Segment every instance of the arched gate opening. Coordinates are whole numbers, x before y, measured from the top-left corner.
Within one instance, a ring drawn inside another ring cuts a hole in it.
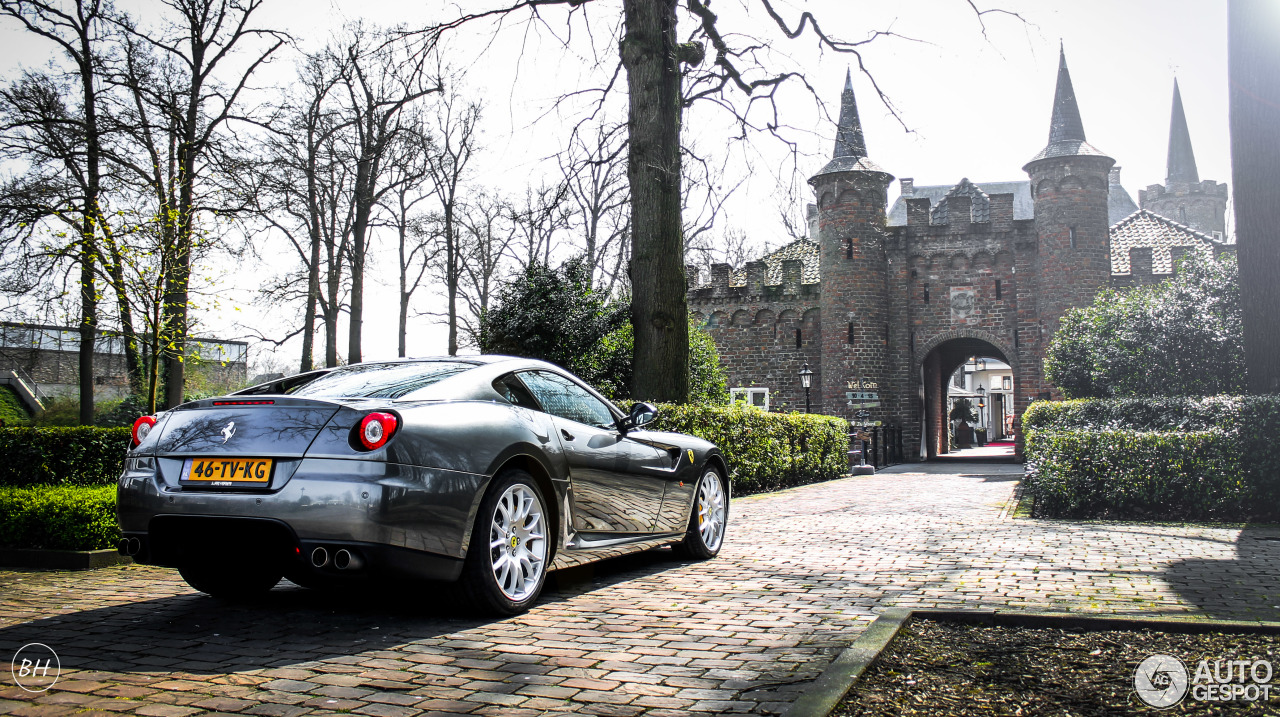
[[[920,366],[924,404],[922,434],[925,454],[929,460],[951,452],[952,423],[950,416],[955,398],[968,400],[977,415],[970,428],[991,440],[1013,440],[1015,432],[1014,397],[1018,381],[1018,367],[1008,351],[991,340],[969,335],[945,338],[928,347]]]

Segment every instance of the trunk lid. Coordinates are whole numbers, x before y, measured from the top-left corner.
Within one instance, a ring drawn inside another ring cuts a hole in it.
[[[287,397],[236,397],[232,396],[194,401],[171,410],[155,443],[154,451],[160,457],[174,457],[219,455],[267,458],[301,458],[309,446],[329,420],[341,407],[337,402]]]

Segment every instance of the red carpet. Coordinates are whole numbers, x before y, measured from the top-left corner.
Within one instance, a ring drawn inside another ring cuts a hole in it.
[[[987,444],[989,446],[1014,446],[1016,445],[1014,441],[1006,440],[999,441],[994,441]]]

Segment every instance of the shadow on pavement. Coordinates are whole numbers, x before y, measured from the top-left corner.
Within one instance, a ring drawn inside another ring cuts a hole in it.
[[[1185,601],[1216,617],[1273,621],[1280,621],[1280,531],[1273,526],[1263,527],[1246,526],[1241,532],[1236,544],[1236,558],[1228,560],[1195,559],[1176,561],[1166,568],[1164,577]]]
[[[271,593],[252,603],[229,603],[200,594],[154,599],[54,616],[0,630],[0,653],[10,654],[23,645],[37,641],[55,647],[63,669],[120,672],[155,671],[224,674],[351,655],[454,634],[502,621],[521,622],[522,616],[502,619],[477,615],[459,602],[444,585],[424,583],[368,584],[333,590],[308,590],[283,580]],[[669,550],[653,550],[551,574],[539,604],[554,603],[618,583],[687,565],[673,558]],[[461,638],[445,643],[453,651],[468,647]]]

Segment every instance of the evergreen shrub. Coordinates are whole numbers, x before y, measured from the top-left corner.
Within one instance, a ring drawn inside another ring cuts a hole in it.
[[[0,486],[26,487],[33,486],[94,486],[113,485],[122,473],[124,457],[130,442],[130,428],[64,427],[0,428]]]
[[[815,414],[791,413],[768,413],[742,405],[655,404],[659,407],[659,418],[647,428],[693,435],[715,443],[721,450],[728,464],[730,484],[735,495],[751,494],[834,479],[848,473],[848,424],[839,418]]]
[[[1051,517],[1168,520],[1280,520],[1280,395],[1083,400],[1033,403],[1024,414],[1028,486],[1034,499],[1036,516]]]
[[[86,487],[82,486],[62,487],[39,486],[28,488],[0,487],[0,548],[83,550],[114,548],[121,536],[116,517],[116,488],[112,486]]]

